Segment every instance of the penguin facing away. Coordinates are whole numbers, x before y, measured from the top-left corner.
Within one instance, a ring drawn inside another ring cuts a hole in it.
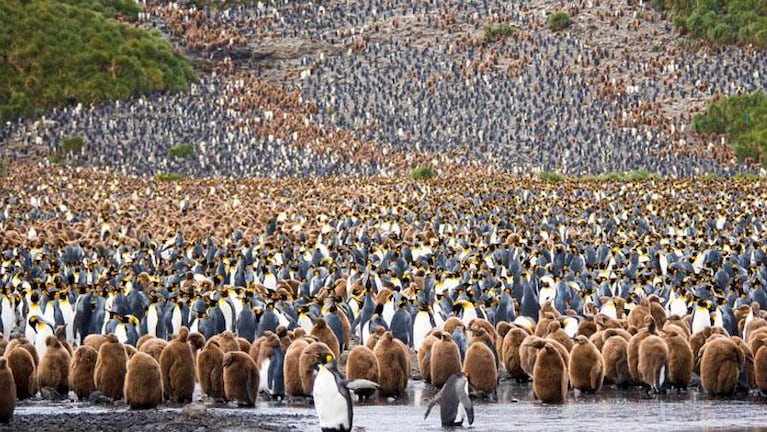
[[[440,408],[441,422],[443,427],[447,427],[462,426],[464,418],[468,420],[469,425],[473,424],[474,418],[473,405],[468,393],[468,380],[465,375],[461,373],[457,373],[450,376],[442,388],[429,403],[424,417],[424,421],[428,417],[434,405],[440,403]]]

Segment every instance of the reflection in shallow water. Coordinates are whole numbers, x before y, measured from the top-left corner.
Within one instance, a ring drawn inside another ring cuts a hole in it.
[[[531,385],[521,385],[504,381],[498,388],[498,402],[475,401],[475,424],[469,429],[475,431],[504,431],[567,430],[590,431],[618,430],[622,432],[634,431],[723,430],[742,429],[767,430],[766,399],[754,395],[737,399],[713,399],[694,390],[684,394],[671,393],[663,396],[649,397],[640,389],[622,390],[608,387],[598,394],[575,398],[571,392],[565,405],[545,405],[533,400]],[[424,421],[425,406],[437,390],[418,381],[411,381],[407,395],[397,400],[382,399],[355,404],[354,423],[356,431],[399,432],[418,430],[441,430],[438,411]],[[237,409],[216,406],[210,409],[211,416],[239,416],[248,417],[269,414],[268,424],[303,430],[319,430],[313,406],[305,400],[284,403],[260,402],[255,409]],[[23,404],[17,408],[16,415],[53,415],[64,412],[73,413],[113,414],[126,408],[107,408],[68,403],[55,404],[34,402]],[[164,408],[165,411],[178,411],[180,407]]]

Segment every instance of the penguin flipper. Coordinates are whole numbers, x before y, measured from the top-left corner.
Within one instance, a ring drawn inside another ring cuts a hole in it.
[[[426,411],[424,415],[424,420],[428,417],[432,409],[441,399],[445,391],[445,387],[444,385],[437,394],[430,400]]]
[[[345,382],[345,387],[350,390],[356,393],[361,390],[376,390],[380,388],[380,385],[372,381],[364,379],[356,379]]]
[[[467,387],[467,380],[463,375],[460,379],[456,380],[454,386],[457,387],[453,390],[459,395],[459,399],[465,410],[467,417],[469,425],[473,423],[474,419],[473,404],[466,389]]]

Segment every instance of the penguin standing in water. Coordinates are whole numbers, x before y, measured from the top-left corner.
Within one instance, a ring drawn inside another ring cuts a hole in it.
[[[447,427],[462,426],[464,418],[468,420],[469,425],[473,424],[474,418],[473,405],[469,396],[468,387],[469,385],[468,380],[462,373],[458,373],[451,376],[442,388],[429,403],[427,410],[424,416],[424,420],[428,417],[433,407],[436,403],[440,403],[440,408],[441,422],[443,427]]]
[[[312,394],[322,432],[346,432],[352,430],[353,414],[351,395],[346,383],[335,368],[334,357],[330,354],[325,354],[315,366],[316,374]]]

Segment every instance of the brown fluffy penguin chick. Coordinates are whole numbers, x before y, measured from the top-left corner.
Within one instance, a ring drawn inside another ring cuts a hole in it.
[[[348,380],[363,379],[378,383],[380,376],[380,368],[374,352],[370,349],[363,345],[357,345],[349,352],[346,363],[346,375]],[[366,393],[358,395],[363,398],[371,396],[373,392],[364,392]]]
[[[326,344],[321,342],[313,342],[305,347],[302,352],[299,359],[299,372],[300,374],[302,393],[299,395],[306,396],[312,395],[315,377],[314,365],[316,365],[319,360],[328,354],[332,354],[332,352]],[[286,379],[287,382],[287,375],[285,375]]]
[[[98,352],[90,346],[83,345],[76,349],[72,358],[69,375],[69,387],[76,395],[79,401],[86,400],[92,392],[96,390],[94,379],[95,368],[98,357]]]
[[[157,361],[151,356],[145,353],[137,352],[127,363],[127,372],[125,377],[124,394],[126,402],[130,408],[135,410],[155,408],[162,403],[163,399],[162,382],[160,367]]]
[[[404,353],[402,347],[393,340],[392,333],[387,331],[378,342],[374,351],[380,367],[379,376],[380,392],[386,396],[395,396],[400,394],[407,386],[410,373],[408,356]],[[434,365],[435,354],[433,351],[432,358],[432,365]],[[434,369],[432,369],[432,379],[434,379]],[[459,361],[459,372],[460,370],[460,359]]]
[[[568,367],[570,382],[573,388],[588,393],[598,392],[602,386],[605,372],[604,363],[602,356],[595,346],[584,336],[576,336],[576,342],[570,353],[570,361]]]
[[[163,351],[160,356],[160,364],[163,381],[164,398],[180,402],[192,401],[195,383],[195,362],[193,356],[192,349],[188,343],[187,339],[189,332],[186,327],[182,327],[179,331],[175,339],[169,342]]]
[[[157,338],[152,338],[144,342],[138,349],[138,351],[144,353],[148,354],[158,361],[162,352],[167,345],[167,341]]]
[[[758,349],[754,361],[754,371],[756,386],[760,391],[763,395],[767,395],[767,347],[763,346]]]
[[[9,352],[16,348],[21,348],[27,351],[32,358],[36,370],[39,364],[39,359],[37,351],[34,346],[30,341],[25,338],[17,338],[19,339],[14,339],[9,342],[6,348],[6,352]]]
[[[524,339],[519,349],[520,357],[520,365],[523,370],[528,376],[532,377],[533,375],[535,363],[538,351],[545,345],[545,339],[532,335]]]
[[[235,352],[240,351],[240,346],[236,339],[231,331],[226,331],[221,334],[218,338],[218,343],[219,347],[224,354],[231,352]]]
[[[92,334],[88,336],[83,340],[83,345],[90,346],[98,352],[102,344],[106,343],[107,340],[105,336],[98,334]]]
[[[648,316],[644,318],[646,327],[642,329],[630,339],[628,347],[628,352],[629,370],[633,382],[641,382],[641,377],[638,370],[639,358],[639,349],[642,341],[648,337],[655,334],[655,324],[651,317]]]
[[[146,334],[142,336],[137,340],[136,347],[139,352],[147,352],[141,350],[141,347],[148,341],[156,339],[160,339],[153,336],[150,334]]]
[[[470,386],[476,391],[487,395],[495,393],[498,383],[498,371],[495,356],[493,352],[488,346],[490,338],[482,327],[473,331],[474,337],[466,353],[463,368],[463,372],[468,378]]]
[[[506,334],[503,339],[500,356],[506,371],[510,378],[520,382],[528,381],[529,374],[522,368],[520,350],[523,343],[528,336],[526,332],[520,328],[513,326]]]
[[[719,336],[714,336],[701,348],[700,355],[700,368],[701,386],[710,394],[714,396],[726,396],[731,395],[736,391],[741,367],[744,360],[743,353],[736,343],[727,337]]]
[[[5,357],[0,357],[0,424],[8,424],[12,418],[16,403],[16,386],[14,380],[13,373],[7,364],[7,361]]]
[[[575,345],[571,337],[567,335],[565,331],[561,329],[561,323],[558,321],[551,321],[548,326],[548,332],[546,338],[548,339],[552,339],[558,342],[567,349],[569,353]]]
[[[459,327],[465,328],[463,322],[458,318],[453,316],[448,318],[443,324],[442,329],[443,333],[447,333],[452,335],[455,329]]]
[[[138,352],[135,347],[134,347],[130,345],[123,345],[125,351],[128,358],[129,359],[131,359],[135,353],[136,354]]]
[[[682,332],[685,337],[685,339],[689,341],[690,337],[690,327],[682,318],[677,315],[672,315],[667,318],[665,324],[664,322],[663,330],[668,332],[673,328],[674,330],[678,329]]]
[[[533,373],[533,391],[535,398],[545,403],[563,403],[566,396],[568,385],[568,371],[564,361],[556,347],[551,342],[546,342],[542,348],[538,350]]]
[[[449,377],[461,371],[461,359],[458,345],[453,341],[452,336],[448,333],[443,332],[440,340],[433,344],[430,351],[430,373],[431,384],[437,387],[442,387]],[[379,357],[379,363],[383,369],[387,367],[387,363],[382,363]]]
[[[632,309],[628,316],[627,321],[629,325],[639,328],[644,326],[645,321],[644,321],[646,317],[651,315],[650,312],[649,300],[646,298],[641,298],[639,304],[639,305]]]
[[[589,338],[598,331],[596,323],[592,317],[587,317],[579,323],[576,335],[581,335],[585,336]]]
[[[29,351],[21,347],[11,348],[9,343],[8,349],[5,354],[8,365],[13,374],[15,384],[16,398],[19,400],[24,400],[34,396],[37,392],[37,378],[36,369],[33,358]]]
[[[365,343],[366,346],[372,350],[374,350],[377,343],[380,339],[382,335],[386,332],[386,328],[381,326],[377,326],[371,335],[369,335]]]
[[[682,335],[684,333],[672,331],[665,333],[664,338],[668,348],[669,353],[668,366],[668,383],[670,387],[680,390],[686,390],[690,383],[692,376],[694,361],[692,351],[688,342]]]
[[[236,339],[239,346],[239,350],[243,352],[249,353],[252,345],[247,339],[240,337],[236,338]]]
[[[64,348],[56,337],[51,335],[47,337],[45,341],[47,350],[41,361],[37,372],[39,388],[51,387],[64,397],[68,394],[69,388],[68,378],[71,358],[67,350]]]
[[[283,373],[285,384],[285,390],[287,395],[292,396],[302,396],[306,394],[303,392],[302,381],[300,371],[300,358],[304,349],[310,344],[304,338],[298,338],[292,342],[285,354],[285,360],[283,366]]]
[[[71,358],[73,354],[73,349],[69,343],[66,339],[66,326],[58,326],[55,330],[54,334],[57,338],[61,344],[64,349],[69,353]]]
[[[6,350],[6,348],[8,344],[8,339],[7,341],[1,333],[0,336],[0,356],[3,356]]]
[[[315,321],[310,334],[318,338],[320,342],[321,342],[328,346],[336,359],[338,359],[340,355],[340,349],[339,342],[333,330],[328,327],[323,317],[318,317]]]
[[[547,313],[545,314],[541,313],[541,317],[540,321],[536,324],[534,335],[540,337],[546,337],[549,331],[549,324],[552,322],[557,321],[555,315],[551,313]]]
[[[224,354],[215,340],[209,340],[203,349],[198,355],[197,362],[197,372],[198,382],[200,383],[201,391],[210,398],[216,400],[220,400],[224,398],[223,377],[223,364]]]
[[[631,381],[628,362],[628,342],[621,336],[615,333],[615,329],[608,329],[604,335],[604,342],[602,352],[603,362],[605,366],[605,380],[620,387],[628,386]]]
[[[107,397],[118,400],[123,398],[123,394],[126,370],[128,357],[123,346],[114,334],[109,334],[106,338],[106,342],[100,347],[94,373],[94,382],[97,389]]]
[[[250,355],[237,350],[229,352],[224,355],[223,368],[224,391],[227,400],[236,401],[238,406],[251,407],[255,405],[256,400],[258,393],[260,376],[258,367]]]
[[[469,324],[470,333],[473,338],[473,332],[479,328],[483,329],[489,338],[494,347],[498,347],[502,344],[502,340],[500,336],[493,325],[488,321],[484,319],[477,318],[472,320]],[[471,342],[471,339],[468,341]]]
[[[637,368],[641,381],[645,384],[651,387],[654,392],[658,393],[662,391],[668,369],[669,352],[665,341],[661,338],[655,335],[651,335],[642,340],[639,347],[639,356]]]
[[[426,383],[431,383],[431,366],[430,362],[431,358],[431,350],[434,344],[441,339],[442,331],[438,330],[427,335],[419,348],[417,354],[417,361],[422,380]]]

